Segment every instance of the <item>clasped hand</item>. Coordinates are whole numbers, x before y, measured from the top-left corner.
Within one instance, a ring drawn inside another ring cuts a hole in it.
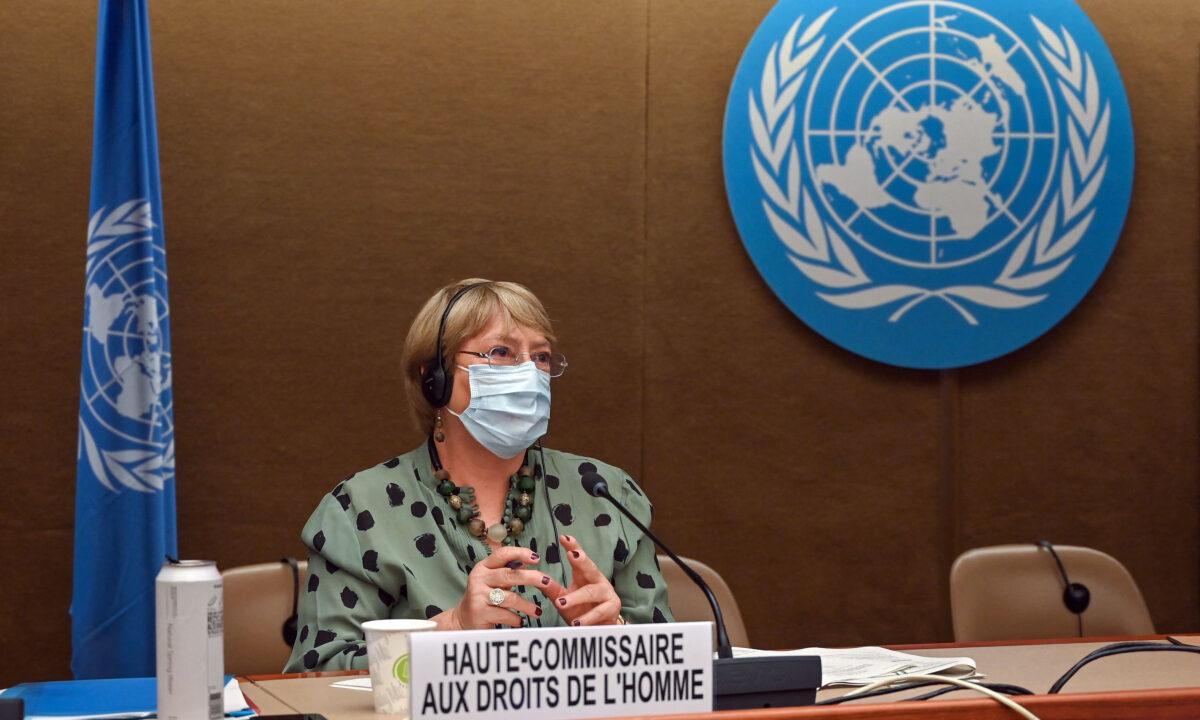
[[[565,587],[540,571],[524,568],[539,561],[539,555],[526,548],[502,546],[476,565],[468,576],[466,589],[462,598],[456,606],[434,617],[439,629],[453,630],[494,628],[499,625],[518,627],[523,623],[519,613],[532,618],[541,616],[543,611],[536,605],[510,589],[521,584],[538,589],[550,602],[552,606],[570,625],[581,626],[619,623],[621,600],[609,581],[586,554],[576,538],[563,534],[559,539],[563,554],[572,567],[570,587]]]

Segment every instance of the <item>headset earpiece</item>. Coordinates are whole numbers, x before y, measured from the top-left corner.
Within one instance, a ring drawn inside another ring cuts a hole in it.
[[[1069,611],[1076,614],[1081,614],[1087,609],[1090,604],[1090,591],[1085,585],[1078,583],[1069,583],[1065,589],[1063,595],[1063,601]]]
[[[1065,568],[1054,547],[1049,541],[1042,540],[1035,543],[1040,547],[1050,552],[1058,568],[1064,584],[1064,591],[1062,597],[1065,607],[1074,614],[1079,615],[1086,611],[1090,604],[1090,590],[1083,584],[1071,581],[1066,572]]]
[[[443,345],[445,328],[447,320],[452,308],[466,292],[475,287],[487,283],[474,283],[460,288],[448,301],[440,319],[435,353],[435,357],[428,361],[424,367],[424,373],[421,383],[422,394],[428,403],[435,408],[445,407],[450,401],[453,389],[453,385],[446,371]]]
[[[435,408],[441,408],[448,404],[453,384],[448,383],[445,370],[438,360],[434,359],[428,362],[424,367],[422,382],[422,392],[427,402]]]

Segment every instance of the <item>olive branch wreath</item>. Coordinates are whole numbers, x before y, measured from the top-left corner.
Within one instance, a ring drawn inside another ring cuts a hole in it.
[[[138,492],[162,491],[166,480],[174,475],[175,449],[173,438],[164,451],[141,449],[109,450],[98,447],[81,414],[79,421],[80,434],[76,458],[86,455],[90,469],[104,487],[113,492],[118,492],[112,481]],[[153,222],[150,202],[136,198],[121,205],[110,212],[101,207],[89,220],[86,269],[89,276],[105,250],[118,240],[134,235],[147,234],[132,241],[149,241],[153,238],[149,234],[156,226]]]
[[[1100,99],[1097,73],[1089,55],[1082,53],[1065,27],[1057,34],[1034,16],[1030,16],[1042,40],[1039,50],[1058,77],[1058,87],[1069,111],[1068,146],[1064,152],[1060,188],[1040,222],[1025,234],[992,285],[964,285],[932,289],[908,285],[875,285],[837,229],[822,220],[809,192],[802,187],[799,154],[794,136],[797,93],[807,78],[808,66],[826,42],[821,32],[837,8],[826,12],[804,27],[802,16],[795,21],[781,42],[773,44],[765,60],[759,91],[749,90],[748,112],[754,141],[749,153],[763,193],[762,207],[776,236],[789,251],[789,259],[809,280],[834,292],[816,292],[819,298],[842,308],[862,311],[906,300],[888,319],[894,324],[919,305],[935,297],[949,304],[972,326],[980,323],[962,301],[997,309],[1021,309],[1044,301],[1050,294],[1036,292],[1063,274],[1076,258],[1073,252],[1096,216],[1092,207],[1107,171],[1106,147],[1112,106]]]

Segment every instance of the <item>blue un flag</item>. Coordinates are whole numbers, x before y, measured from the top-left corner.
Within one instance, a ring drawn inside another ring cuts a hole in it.
[[[99,6],[93,160],[87,246],[80,396],[72,619],[72,670],[77,678],[148,676],[155,672],[154,581],[165,555],[177,555],[175,506],[172,371],[167,273],[163,232],[148,14],[145,0],[101,0]]]

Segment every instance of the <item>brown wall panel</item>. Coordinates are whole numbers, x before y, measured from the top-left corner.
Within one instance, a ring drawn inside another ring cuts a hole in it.
[[[67,673],[74,485],[71,479],[76,447],[84,251],[88,203],[95,11],[92,5],[63,0],[36,4],[0,3],[0,136],[0,284],[5,290],[0,305],[0,374],[5,380],[0,406],[0,480],[5,485],[0,507],[0,561],[4,579],[0,596],[0,632],[20,646],[0,656],[0,687],[24,677],[57,677]]]
[[[808,329],[772,296],[744,252],[726,205],[722,181],[721,136],[728,85],[743,48],[772,3],[663,1],[651,5],[647,223],[645,480],[658,495],[657,523],[684,553],[702,558],[722,572],[739,598],[753,641],[778,647],[894,641],[939,635],[938,590],[941,574],[937,460],[938,376],[883,367],[839,350]]]
[[[683,553],[703,558],[730,579],[758,645],[779,646],[949,639],[944,573],[954,553],[973,545],[1040,538],[1099,546],[1129,562],[1162,629],[1195,629],[1199,620],[1198,439],[1197,79],[1200,12],[1187,0],[1141,2],[1137,24],[1123,0],[1085,0],[1123,68],[1137,122],[1139,172],[1129,227],[1097,289],[1059,329],[1011,358],[946,376],[888,368],[850,355],[814,335],[773,298],[741,248],[724,199],[719,138],[728,84],[745,44],[771,4],[767,0],[451,3],[429,0],[318,2],[155,0],[152,15],[173,321],[181,551],[229,566],[301,552],[296,533],[321,493],[350,472],[411,447],[420,437],[408,424],[397,371],[402,337],[418,304],[443,282],[469,275],[517,279],[544,298],[573,365],[557,384],[550,445],[602,457],[640,476],[657,504],[656,525]],[[0,309],[0,375],[9,379],[0,413],[0,475],[10,486],[0,510],[0,558],[10,578],[0,596],[0,634],[22,638],[21,652],[0,660],[0,683],[66,676],[83,247],[89,172],[95,9],[90,3],[0,3],[0,281],[10,294]]]
[[[321,494],[347,474],[413,447],[421,438],[409,425],[398,369],[402,338],[415,311],[433,289],[455,278],[478,276],[516,279],[540,290],[559,326],[565,350],[585,353],[559,390],[552,440],[631,464],[640,458],[640,425],[589,422],[590,416],[615,417],[639,396],[639,379],[624,368],[638,365],[640,264],[622,248],[642,234],[644,11],[639,5],[457,3],[228,3],[217,6],[180,2],[155,7],[160,130],[172,268],[180,465],[179,512],[183,553],[209,556],[228,566],[302,551],[296,534]]]
[[[1124,561],[1141,585],[1159,630],[1173,631],[1196,626],[1200,585],[1197,464],[1200,436],[1197,409],[1199,240],[1196,70],[1200,62],[1200,16],[1194,3],[1185,0],[1148,3],[1135,24],[1129,21],[1130,4],[1116,0],[1092,0],[1082,3],[1109,44],[1122,71],[1134,116],[1137,150],[1134,200],[1122,239],[1095,289],[1059,327],[1031,346],[1001,361],[961,371],[959,551],[973,546],[1047,538],[1059,543],[1095,546]],[[1162,49],[1172,48],[1167,62]]]
[[[645,4],[541,3],[197,3],[155,2],[152,11],[162,172],[172,295],[181,552],[230,566],[302,552],[297,532],[323,492],[349,473],[413,447],[421,438],[409,425],[397,369],[403,335],[419,304],[440,284],[469,275],[515,279],[539,290],[575,363],[559,384],[551,442],[640,470],[640,374],[640,291],[642,226],[645,60]],[[46,169],[39,184],[54,188],[49,197],[15,171],[5,172],[5,220],[53,217],[52,250],[31,267],[29,249],[4,243],[13,260],[3,271],[18,296],[40,301],[4,315],[6,344],[39,339],[27,355],[6,354],[5,371],[29,381],[3,413],[5,477],[35,474],[37,516],[6,508],[4,557],[30,588],[5,594],[4,628],[15,628],[21,606],[47,624],[36,643],[48,650],[0,672],[0,683],[66,674],[74,451],[82,282],[82,236],[86,221],[95,17],[72,17],[73,36],[47,49],[46,36],[62,33],[60,18],[23,9],[12,20],[31,62],[0,91],[24,97],[30,112],[5,117],[15,142],[2,150],[6,170],[46,156],[43,150],[10,150],[50,131],[69,163]],[[42,67],[51,50],[73,60],[71,83]],[[28,528],[54,512],[56,537],[35,537]],[[54,563],[53,578],[39,579],[37,566]]]

